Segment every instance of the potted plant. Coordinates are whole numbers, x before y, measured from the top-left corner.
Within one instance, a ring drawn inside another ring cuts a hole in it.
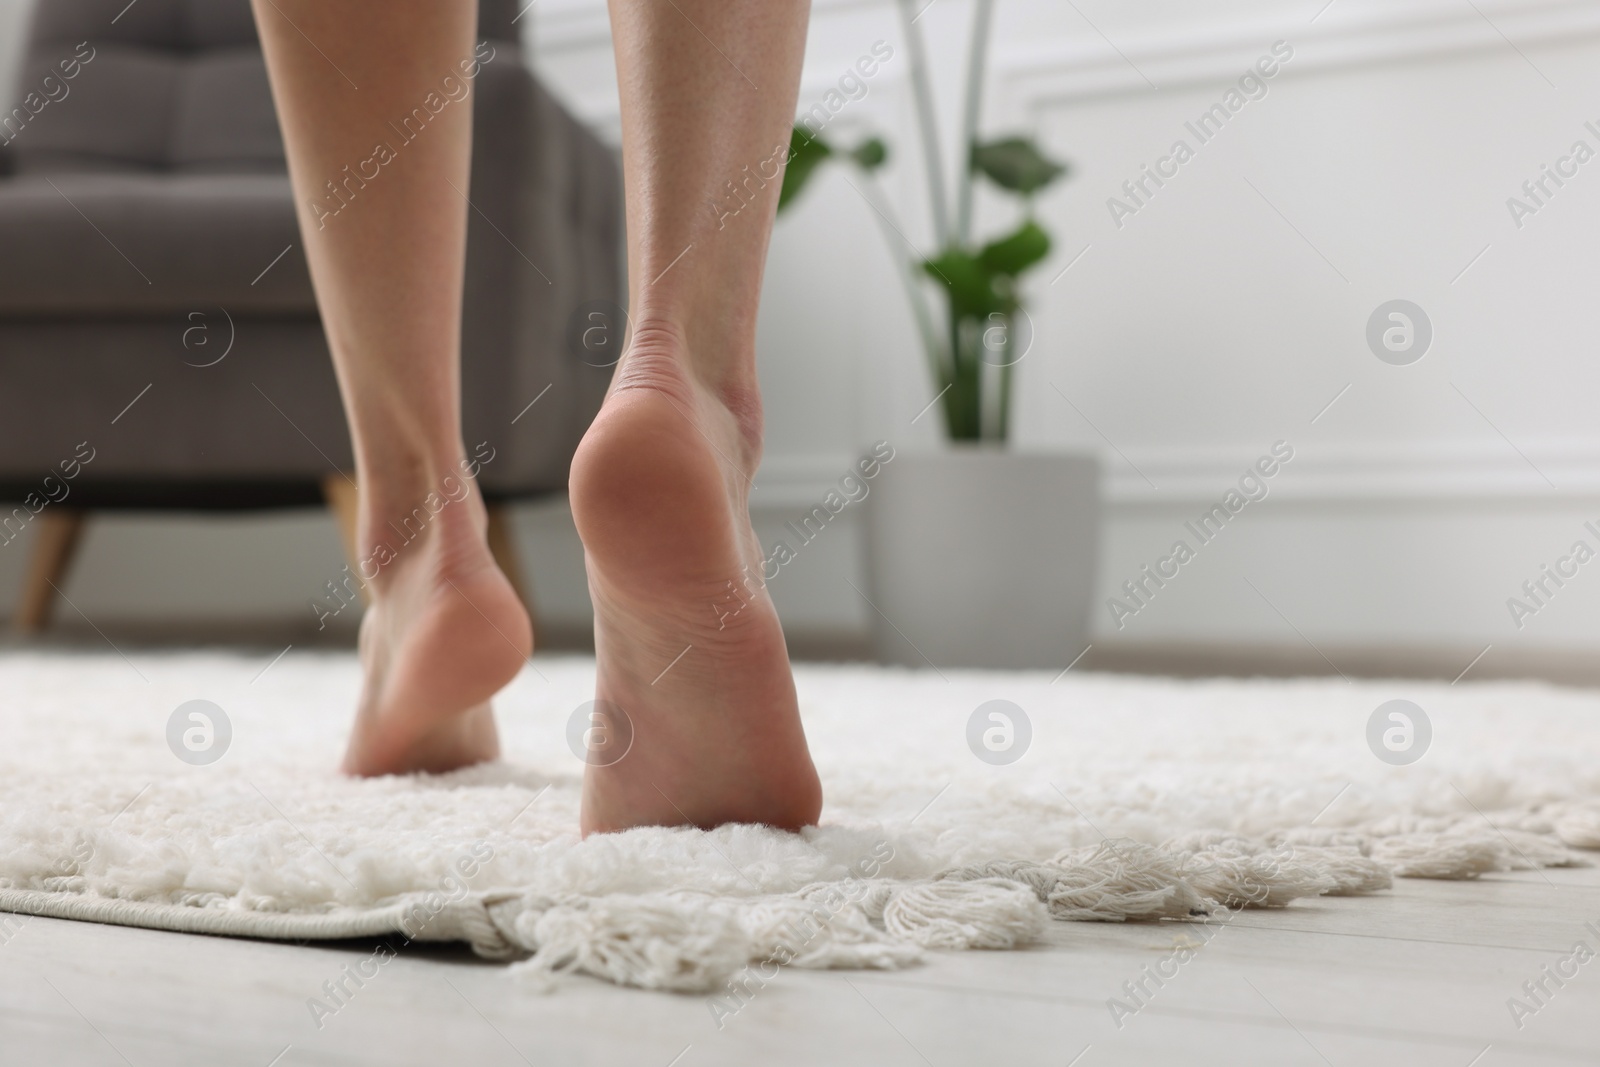
[[[888,466],[866,503],[867,547],[876,650],[882,660],[912,664],[1041,667],[1072,660],[1085,646],[1099,526],[1097,461],[1090,455],[1020,453],[1008,448],[1015,369],[1033,345],[1032,327],[1024,309],[1021,279],[1051,253],[1051,237],[1033,216],[1034,196],[1068,173],[1025,136],[980,139],[978,130],[993,0],[975,0],[953,209],[948,199],[925,45],[917,26],[914,0],[897,0],[906,38],[936,253],[926,257],[905,257],[905,232],[877,179],[890,154],[882,139],[872,137],[846,151],[797,124],[778,206],[783,212],[824,164],[834,160],[854,167],[891,249],[929,367],[948,447],[934,454],[903,454]],[[1011,231],[981,243],[973,237],[975,186],[980,178],[1018,199],[1020,220]]]

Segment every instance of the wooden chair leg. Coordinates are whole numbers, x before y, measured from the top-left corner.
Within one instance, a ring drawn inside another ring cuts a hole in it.
[[[356,528],[359,497],[352,475],[335,473],[323,476],[321,486],[325,502],[333,513],[338,526],[345,553],[353,565],[356,559]]]
[[[58,595],[58,588],[64,584],[86,522],[86,512],[47,505],[36,520],[37,536],[27,567],[13,622],[14,630],[20,634],[34,634],[44,629],[48,623]]]
[[[359,496],[353,475],[334,473],[323,477],[321,486],[324,498],[336,521],[347,561],[354,570],[358,564],[356,537]],[[360,585],[363,604],[368,602],[365,585]]]
[[[540,642],[538,616],[530,587],[522,569],[515,544],[515,539],[509,506],[502,504],[491,504],[488,509],[488,523],[487,534],[489,547],[496,562],[508,579],[528,612],[533,631],[534,647],[538,649]]]

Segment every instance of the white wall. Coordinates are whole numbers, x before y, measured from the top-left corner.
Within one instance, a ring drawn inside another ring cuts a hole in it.
[[[1600,563],[1585,569],[1518,631],[1504,602],[1581,535],[1584,518],[1600,519],[1600,450],[1592,310],[1600,216],[1600,158],[1516,229],[1505,200],[1580,137],[1600,149],[1582,122],[1600,119],[1600,3],[1399,0],[1213,1],[1200,18],[1191,2],[1001,0],[987,129],[1031,132],[1076,172],[1038,205],[1057,247],[1031,286],[1038,340],[1021,369],[1017,414],[1019,448],[1095,448],[1108,464],[1103,596],[1158,555],[1276,439],[1297,450],[1266,502],[1252,505],[1120,634],[1098,608],[1099,640],[1267,641],[1354,644],[1571,645],[1589,640],[1600,605]],[[777,227],[761,324],[761,369],[768,402],[768,461],[757,483],[758,526],[774,526],[812,501],[867,441],[933,447],[934,418],[908,423],[932,396],[875,217],[840,173],[825,174]],[[292,591],[338,567],[337,544],[321,519],[283,518],[236,533],[201,526],[104,526],[69,593],[88,613],[301,611]],[[818,0],[800,97],[805,108],[878,39],[898,54],[829,128],[843,140],[879,130],[896,150],[887,181],[911,241],[928,247],[900,28],[889,3]],[[533,33],[538,68],[582,116],[614,132],[616,108],[604,7],[598,0],[541,0]],[[1160,155],[1242,70],[1281,38],[1295,49],[1279,77],[1120,229],[1106,200]],[[855,529],[844,525],[773,590],[791,625],[845,631],[865,625],[861,602],[842,580],[860,567]],[[574,620],[585,610],[575,546],[558,508],[529,509],[523,526],[547,618]],[[1436,327],[1432,350],[1412,367],[1381,364],[1363,340],[1368,314],[1394,297],[1420,303]],[[940,103],[954,115],[968,4],[938,0],[921,20],[936,55]],[[990,232],[1011,223],[1007,205],[986,195],[980,218]],[[241,535],[249,539],[254,568],[225,568]],[[208,559],[215,569],[199,579],[174,562]]]
[[[1351,643],[1572,644],[1592,637],[1600,577],[1578,577],[1518,631],[1505,600],[1582,535],[1581,520],[1600,516],[1600,437],[1595,428],[1592,305],[1600,214],[1600,161],[1588,166],[1519,230],[1505,200],[1580,137],[1600,149],[1582,121],[1600,118],[1600,6],[1590,3],[1478,4],[1347,0],[1282,3],[1143,4],[1010,0],[999,5],[988,129],[1031,131],[1076,174],[1039,204],[1057,248],[1032,285],[1038,339],[1019,378],[1018,446],[1095,448],[1107,461],[1109,503],[1103,597],[1154,559],[1275,440],[1297,449],[1267,503],[1255,505],[1120,631],[1098,610],[1100,639],[1297,642]],[[906,425],[931,395],[871,212],[840,175],[830,175],[778,226],[762,327],[762,371],[772,410],[767,505],[781,512],[873,437],[930,445],[933,419]],[[928,242],[906,91],[903,40],[890,3],[817,3],[801,107],[817,99],[847,62],[881,37],[899,53],[832,129],[885,131],[898,152],[889,180],[913,241]],[[548,0],[538,38],[540,65],[575,105],[601,126],[615,123],[600,5]],[[1384,365],[1365,346],[1365,322],[1378,304],[1399,297],[1421,304],[1437,331],[1430,354],[1410,367]],[[1183,128],[1278,39],[1295,50],[1268,87],[1205,146]],[[954,116],[967,5],[941,1],[922,20],[937,58],[939,102]],[[1199,151],[1135,216],[1116,226],[1106,201],[1181,136]],[[858,615],[853,593],[836,579],[809,586],[804,615],[846,623]],[[984,217],[996,230],[1011,218],[991,197]]]

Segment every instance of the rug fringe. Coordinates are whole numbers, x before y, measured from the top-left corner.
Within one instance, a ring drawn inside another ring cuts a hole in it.
[[[375,908],[311,914],[258,911],[234,906],[216,894],[194,894],[169,902],[104,898],[91,894],[83,877],[65,874],[42,889],[0,889],[0,910],[207,933],[287,938],[368,936],[388,932],[419,940],[465,941],[487,959],[519,959],[512,971],[540,988],[553,988],[560,975],[581,974],[636,988],[682,992],[713,992],[783,967],[892,970],[916,965],[929,950],[1012,949],[1040,939],[1049,922],[1216,921],[1239,909],[1281,907],[1304,896],[1369,894],[1392,887],[1394,877],[1472,879],[1488,872],[1590,863],[1573,848],[1600,847],[1600,803],[1586,802],[1461,817],[1395,816],[1355,828],[1300,827],[1258,838],[1229,832],[1194,832],[1154,845],[1123,838],[1064,849],[1047,861],[1000,859],[948,868],[924,878],[855,877],[811,884],[793,892],[742,897],[696,890],[581,896],[502,890],[451,898],[410,892]]]
[[[1306,895],[1374,893],[1393,884],[1388,867],[1353,847],[1279,844],[1233,835],[1199,835],[1158,846],[1123,839],[1064,851],[1048,862],[1001,860],[947,869],[926,880],[877,879],[813,884],[794,893],[738,898],[691,892],[558,899],[533,895],[503,900],[493,908],[496,929],[490,948],[513,942],[531,955],[513,971],[547,990],[560,974],[575,973],[646,989],[701,993],[721,988],[750,967],[899,969],[920,962],[924,950],[1012,949],[1039,939],[1048,921],[1104,921],[1205,920],[1247,907],[1279,907]]]

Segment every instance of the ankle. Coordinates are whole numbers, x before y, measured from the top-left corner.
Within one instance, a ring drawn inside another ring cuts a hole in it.
[[[423,566],[446,576],[476,570],[488,556],[486,539],[487,513],[474,477],[482,462],[462,459],[454,467],[430,468],[438,473],[410,479],[404,487],[392,480],[374,480],[371,489],[363,481],[361,515],[358,524],[356,572],[380,595],[404,574]]]
[[[731,415],[749,456],[758,462],[762,447],[764,420],[759,383],[755,366],[753,340],[745,332],[722,325],[697,327],[666,315],[642,315],[635,323],[625,359],[619,369],[615,389],[645,386],[662,391],[684,404],[692,404],[701,395],[714,400]]]

